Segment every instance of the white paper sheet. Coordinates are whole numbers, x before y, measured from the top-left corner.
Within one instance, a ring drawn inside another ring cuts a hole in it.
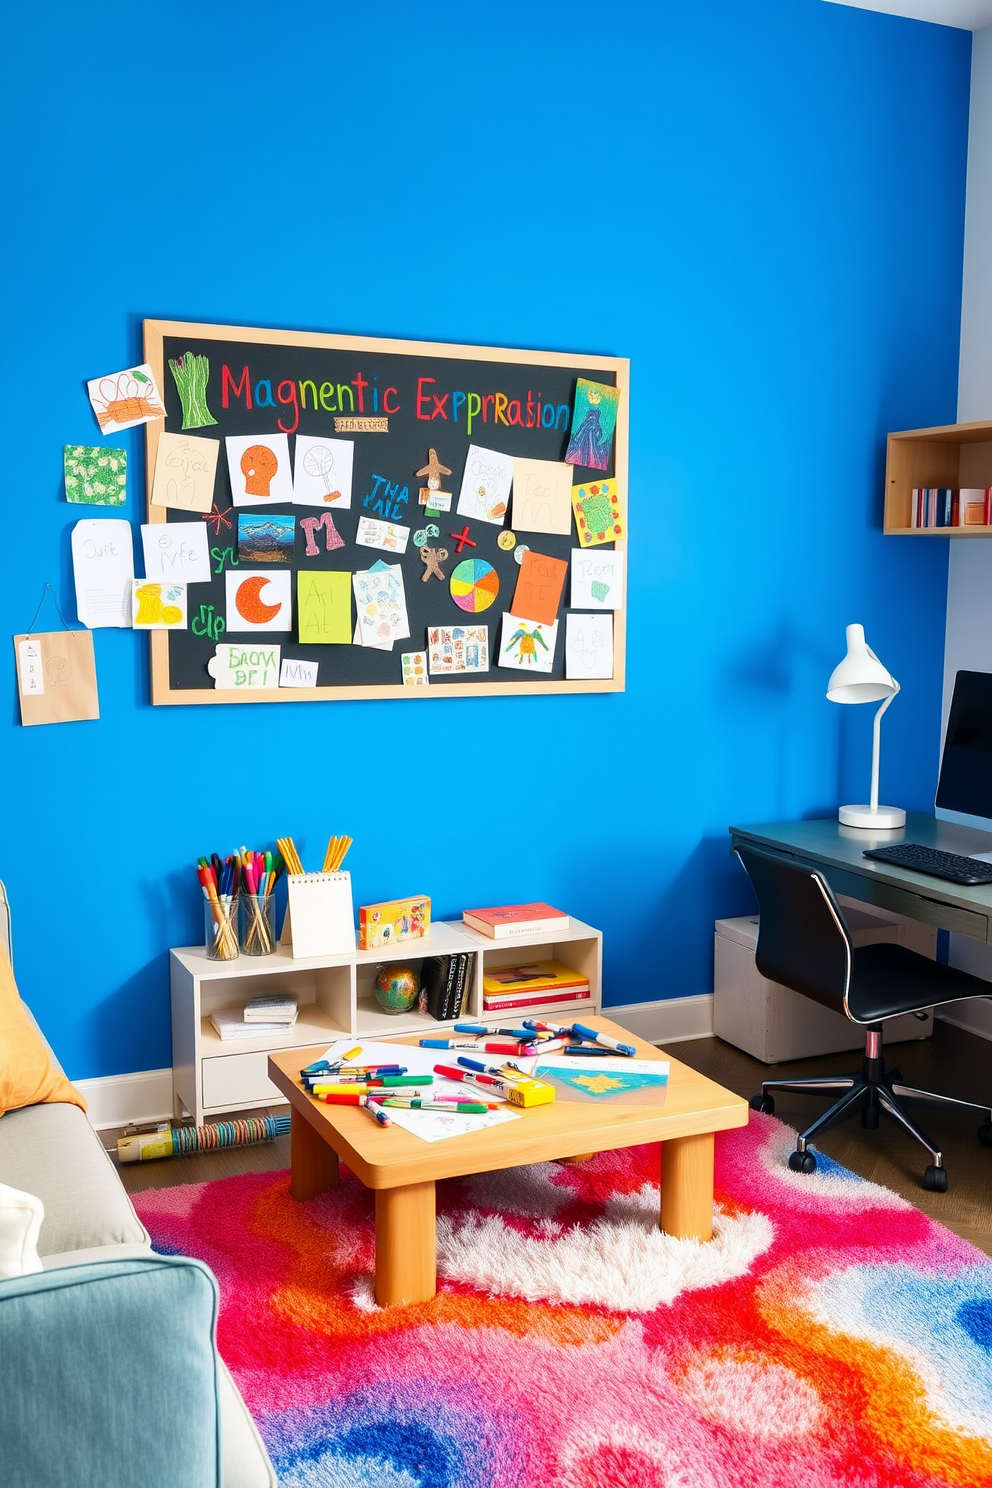
[[[118,519],[85,519],[76,523],[72,530],[71,543],[75,582],[77,612],[80,622],[88,628],[130,628],[134,570],[131,526],[127,520]]]
[[[279,686],[283,688],[312,688],[317,686],[319,663],[307,661],[301,659],[284,657],[282,661],[279,682]]]
[[[391,649],[394,641],[407,638],[410,634],[402,570],[400,564],[390,565],[380,560],[369,569],[354,572],[353,581],[357,615],[356,632],[359,644],[380,649]]]
[[[299,505],[350,509],[352,497],[354,442],[332,438],[296,435],[294,455],[293,501]]]
[[[241,690],[258,690],[274,688],[278,685],[281,646],[259,641],[240,643],[223,643],[216,646],[214,656],[207,661],[207,671],[214,678],[216,689]]]
[[[153,505],[204,513],[210,512],[213,503],[216,472],[220,451],[220,440],[162,431],[157,448],[152,497]]]
[[[291,571],[245,571],[240,568],[225,572],[227,633],[289,632],[292,628]]]
[[[565,671],[566,679],[611,679],[613,675],[613,613],[585,614],[570,612],[566,616]]]
[[[132,624],[135,629],[148,630],[178,630],[187,628],[187,588],[185,584],[149,579],[133,579],[132,584]]]
[[[207,523],[191,522],[142,524],[141,531],[146,577],[151,580],[162,580],[188,584],[211,581],[211,568],[209,552],[209,531]]]
[[[553,669],[559,621],[550,626],[538,622],[519,618],[506,611],[502,618],[501,641],[498,666],[505,668],[540,673],[551,673]]]
[[[263,435],[227,436],[225,440],[233,502],[236,507],[252,507],[257,511],[262,510],[267,502],[293,502],[294,493],[287,434],[282,433]]]
[[[624,569],[624,552],[598,549],[571,549],[571,586],[570,607],[577,609],[617,610],[623,607]]]
[[[380,549],[400,554],[405,553],[411,531],[409,527],[386,522],[362,515],[359,519],[355,540],[357,545]]]
[[[509,505],[510,491],[514,473],[514,457],[470,444],[467,454],[456,512],[469,520],[480,520],[499,526],[503,525]]]

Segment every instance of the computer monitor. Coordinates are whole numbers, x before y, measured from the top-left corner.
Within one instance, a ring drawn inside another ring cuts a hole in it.
[[[960,670],[956,675],[949,713],[935,803],[935,814],[940,819],[992,831],[992,673]]]

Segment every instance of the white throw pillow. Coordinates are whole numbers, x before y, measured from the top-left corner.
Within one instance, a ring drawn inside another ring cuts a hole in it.
[[[44,1210],[41,1200],[35,1196],[0,1183],[0,1280],[39,1272],[43,1269],[37,1247]]]

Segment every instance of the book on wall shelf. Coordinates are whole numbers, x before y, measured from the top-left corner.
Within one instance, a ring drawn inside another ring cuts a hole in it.
[[[992,488],[918,488],[913,488],[910,515],[911,530],[935,530],[939,529],[992,526]]]
[[[568,915],[544,903],[538,902],[526,904],[501,906],[463,911],[463,922],[470,928],[493,939],[507,939],[530,934],[540,934],[569,928],[570,919]]]

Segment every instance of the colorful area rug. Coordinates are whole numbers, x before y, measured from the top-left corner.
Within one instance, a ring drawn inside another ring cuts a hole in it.
[[[659,1233],[658,1146],[605,1154],[583,1165],[539,1165],[439,1185],[439,1295],[429,1304],[380,1311],[371,1299],[372,1197],[355,1178],[304,1206],[291,1201],[286,1173],[263,1173],[140,1194],[137,1206],[158,1248],[199,1256],[215,1270],[223,1295],[218,1344],[257,1421],[285,1488],[664,1488],[974,1488],[992,1484],[992,1262],[891,1192],[863,1181],[821,1157],[815,1176],[793,1175],[784,1164],[794,1135],[772,1118],[753,1115],[748,1129],[717,1138],[717,1236],[710,1245],[673,1240]]]

